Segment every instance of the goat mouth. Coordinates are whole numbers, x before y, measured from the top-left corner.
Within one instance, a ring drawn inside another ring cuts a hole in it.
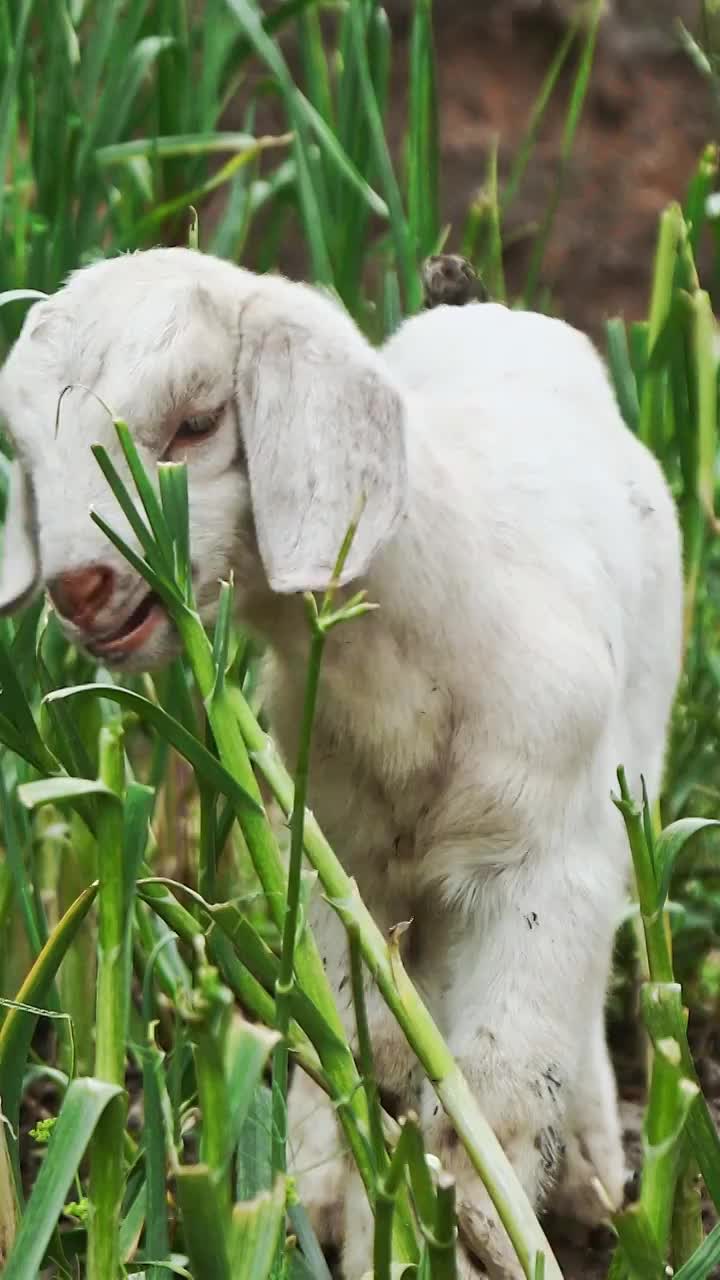
[[[153,592],[148,592],[134,610],[116,630],[103,636],[102,639],[95,639],[90,647],[92,654],[109,658],[126,656],[135,652],[143,647],[165,616],[165,611],[157,595]]]

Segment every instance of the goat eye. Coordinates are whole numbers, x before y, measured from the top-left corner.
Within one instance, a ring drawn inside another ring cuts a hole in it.
[[[222,407],[210,413],[188,417],[182,421],[172,440],[170,447],[171,451],[178,447],[196,444],[210,437],[218,427],[222,416]]]

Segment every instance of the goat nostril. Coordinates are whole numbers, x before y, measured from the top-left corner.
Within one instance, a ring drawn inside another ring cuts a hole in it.
[[[112,593],[114,578],[113,570],[104,565],[92,565],[76,570],[62,573],[49,584],[48,591],[59,613],[72,621],[84,624],[89,624],[107,601]]]

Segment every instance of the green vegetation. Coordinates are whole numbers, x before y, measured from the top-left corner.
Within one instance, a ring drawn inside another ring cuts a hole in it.
[[[368,601],[307,600],[312,653],[294,782],[265,732],[257,685],[257,653],[232,618],[232,584],[225,584],[215,636],[207,637],[195,610],[189,568],[184,467],[164,463],[154,495],[124,423],[115,424],[134,480],[130,494],[101,448],[95,457],[145,552],[135,564],[165,601],[183,640],[184,656],[164,673],[118,683],[65,643],[52,613],[39,602],[0,627],[0,897],[2,1022],[0,1026],[0,1256],[8,1280],[28,1280],[40,1273],[103,1280],[121,1276],[327,1280],[327,1268],[287,1169],[286,1097],[289,1068],[307,1070],[330,1095],[375,1211],[374,1276],[448,1280],[456,1275],[454,1186],[427,1161],[414,1117],[399,1126],[381,1111],[362,999],[362,967],[369,967],[494,1199],[528,1278],[560,1278],[560,1269],[507,1161],[401,964],[397,942],[383,938],[303,802],[317,680],[327,630],[361,625]],[[400,160],[391,153],[385,127],[392,42],[387,17],[376,0],[285,0],[266,14],[251,0],[17,0],[0,8],[0,154],[5,180],[0,192],[0,322],[5,346],[19,330],[29,290],[52,291],[72,268],[99,255],[198,237],[202,249],[270,270],[286,233],[301,234],[311,278],[334,290],[365,331],[377,341],[422,304],[421,262],[451,238],[478,267],[493,296],[504,299],[502,229],[554,94],[567,98],[562,162],[530,259],[523,301],[542,305],[543,262],[591,71],[599,5],[571,28],[547,74],[507,181],[499,182],[496,153],[463,228],[443,228],[438,175],[437,103],[430,0],[415,0],[410,44],[407,128]],[[612,1280],[654,1280],[672,1262],[677,1280],[702,1280],[720,1260],[720,1228],[704,1237],[697,1180],[720,1212],[720,1144],[688,1044],[684,1003],[715,1018],[720,1008],[720,867],[712,830],[720,811],[720,581],[716,534],[718,380],[714,314],[696,264],[720,243],[707,204],[717,178],[717,152],[706,149],[690,188],[662,215],[647,322],[607,324],[607,356],[624,417],[660,458],[677,496],[686,543],[686,667],[675,715],[665,791],[661,797],[631,797],[621,769],[617,791],[637,875],[637,912],[621,934],[631,983],[635,961],[642,976],[641,1013],[652,1047],[639,1200],[616,1218]],[[361,1051],[352,1057],[304,912],[305,866],[313,869],[347,928]],[[43,1085],[53,1113],[28,1132],[22,1126]],[[716,58],[684,34],[685,44],[714,85]],[[269,793],[290,821],[289,846],[261,796]],[[243,103],[242,131],[223,129],[228,104]]]

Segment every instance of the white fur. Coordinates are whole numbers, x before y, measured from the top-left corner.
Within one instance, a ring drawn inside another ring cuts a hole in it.
[[[614,1084],[605,1046],[603,1008],[613,934],[626,890],[628,859],[622,823],[610,800],[617,765],[624,762],[634,789],[643,770],[652,795],[659,789],[667,721],[681,660],[681,560],[676,514],[657,463],[624,427],[603,366],[588,339],[558,320],[484,304],[434,310],[407,321],[377,356],[335,304],[306,287],[251,274],[183,249],[139,254],[84,269],[52,301],[35,306],[0,378],[0,401],[35,495],[42,579],[101,558],[116,568],[118,581],[103,622],[124,617],[143,588],[86,517],[90,502],[121,524],[87,446],[101,438],[117,456],[108,419],[92,396],[78,390],[65,397],[57,440],[53,430],[58,394],[69,381],[88,385],[131,424],[149,462],[162,453],[182,416],[228,403],[218,435],[190,452],[191,527],[197,591],[207,619],[213,618],[218,577],[234,569],[241,612],[270,642],[269,701],[276,732],[292,762],[296,745],[308,636],[297,596],[270,591],[268,573],[283,587],[283,565],[292,560],[291,587],[319,586],[332,540],[351,516],[360,483],[375,494],[358,576],[380,611],[333,633],[327,646],[314,748],[310,803],[383,928],[412,917],[406,960],[532,1198],[540,1205],[566,1147],[563,1204],[588,1217],[594,1176],[615,1204],[622,1198],[623,1166]],[[421,1101],[430,1145],[459,1177],[463,1239],[494,1273],[517,1274],[485,1196],[427,1085]],[[382,1082],[408,1103],[417,1084],[411,1054],[375,992],[369,996]],[[351,1023],[343,934],[333,914],[317,900],[313,919],[343,1013]],[[169,624],[139,657],[144,666],[175,651]],[[237,408],[247,453],[266,440],[247,475],[237,449]],[[262,563],[254,531],[259,524],[275,542]],[[364,1252],[351,1242],[347,1263],[351,1280]],[[273,530],[273,473],[284,507]],[[293,1108],[308,1114],[300,1084]]]

